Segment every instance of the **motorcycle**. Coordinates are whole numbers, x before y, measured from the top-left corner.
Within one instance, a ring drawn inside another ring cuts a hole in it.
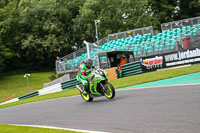
[[[80,89],[80,86],[76,85],[76,87],[80,92],[81,97],[87,102],[89,102],[93,100],[96,97],[104,96],[109,99],[113,99],[115,96],[115,90],[111,83],[108,82],[108,75],[106,71],[99,69],[93,69],[87,73],[90,73],[87,75],[88,79],[87,78],[88,83],[88,87],[86,88],[83,86],[82,85]]]

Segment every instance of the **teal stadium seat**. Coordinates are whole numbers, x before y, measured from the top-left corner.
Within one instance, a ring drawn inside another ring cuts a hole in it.
[[[170,43],[169,42],[165,42],[165,48],[166,50],[170,50]]]
[[[171,51],[173,49],[175,49],[176,41],[175,40],[171,40],[170,43],[170,47]]]
[[[143,50],[145,53],[149,53],[149,48],[151,48],[147,46],[149,45],[145,45],[143,46]]]
[[[134,55],[137,56],[138,52],[138,46],[134,46],[136,47],[133,47]]]
[[[158,44],[154,44],[153,47],[155,52],[158,52],[159,51],[159,47]]]

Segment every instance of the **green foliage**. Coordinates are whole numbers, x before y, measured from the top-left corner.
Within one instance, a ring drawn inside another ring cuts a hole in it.
[[[71,16],[71,12],[60,5],[62,3],[55,1],[57,0],[45,0],[41,1],[33,0],[21,0],[18,9],[20,13],[19,16],[19,23],[22,30],[21,35],[24,38],[20,38],[21,44],[21,50],[22,50],[24,54],[23,55],[26,62],[31,62],[30,66],[36,65],[41,67],[45,65],[46,66],[54,66],[55,56],[59,54],[63,55],[68,53],[71,52],[71,48],[72,44],[70,44],[70,40],[66,40],[71,37],[68,35],[69,31],[68,31],[67,27],[70,26],[68,22],[67,24],[60,16],[65,17],[66,21],[67,20],[71,19],[67,16]]]
[[[6,60],[8,60],[14,56],[14,53],[11,52],[9,48],[7,48],[3,45],[0,45],[0,71],[3,70],[6,66],[5,67]]]
[[[175,15],[175,11],[174,13],[176,7],[178,4],[177,2],[179,1],[169,0],[159,0],[161,1],[155,0],[149,0],[148,3],[149,1],[149,5],[152,12],[157,18],[161,23],[169,21],[172,21]]]
[[[13,51],[11,50],[16,46],[12,43],[13,41],[14,33],[13,29],[16,21],[16,18],[15,18],[17,15],[15,8],[17,4],[17,1],[13,0],[12,2],[8,3],[8,1],[1,1],[0,6],[5,8],[0,8],[0,71],[4,69],[10,62],[10,60],[16,56],[16,53]]]
[[[48,77],[50,81],[52,81],[56,79],[57,79],[57,75],[54,71],[54,73],[51,73],[53,74]]]
[[[72,45],[75,43],[73,39],[72,25],[71,20],[76,17],[76,12],[78,13],[79,6],[82,1],[74,0],[67,1],[63,0],[12,0],[6,6],[5,2],[0,3],[1,7],[0,12],[0,45],[2,45],[9,50],[1,50],[0,59],[0,63],[1,69],[3,69],[3,65],[8,71],[9,69],[24,68],[38,69],[45,68],[55,68],[55,59],[56,55],[65,55],[72,52]],[[10,56],[5,58],[5,51],[13,53],[14,56],[11,59]],[[6,68],[5,66],[10,66]]]
[[[94,20],[98,20],[102,21],[98,24],[99,35],[101,39],[109,34],[133,29],[142,27],[147,26],[153,25],[153,20],[155,20],[153,16],[149,16],[149,13],[147,12],[146,11],[148,7],[148,3],[144,0],[139,1],[135,0],[104,0],[106,1],[98,0],[87,0],[84,4],[79,10],[80,14],[73,20],[75,24],[75,31],[81,40],[87,40],[91,42],[93,42],[96,40],[95,35],[95,29]]]
[[[200,1],[198,0],[180,0],[180,4],[179,5],[180,9],[179,11],[179,15],[177,19],[182,19],[186,18],[195,17],[200,15]]]
[[[199,0],[139,0],[141,1],[135,0],[0,0],[0,71],[5,70],[22,69],[26,68],[35,69],[55,68],[55,56],[59,55],[63,56],[73,52],[72,46],[75,46],[79,48],[83,46],[83,39],[92,42],[96,41],[95,34],[96,36],[94,20],[100,20],[101,22],[97,24],[99,33],[99,38],[103,38],[109,34],[152,25],[156,29],[160,29],[160,24],[166,22],[173,21],[179,19],[194,17],[200,15],[200,4]]]

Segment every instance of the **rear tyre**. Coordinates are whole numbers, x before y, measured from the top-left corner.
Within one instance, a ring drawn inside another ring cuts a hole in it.
[[[112,83],[111,85],[108,81],[105,85],[104,83],[104,86],[106,89],[104,94],[106,98],[111,99],[113,99],[115,96],[115,90],[113,86],[112,87]]]
[[[81,92],[80,93],[81,97],[87,102],[89,102],[93,100],[93,99],[90,95],[89,93],[84,90],[85,94]]]

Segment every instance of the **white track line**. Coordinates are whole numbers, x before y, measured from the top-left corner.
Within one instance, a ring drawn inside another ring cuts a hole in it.
[[[74,129],[68,128],[63,128],[59,127],[49,126],[35,125],[28,125],[14,124],[10,124],[8,125],[18,126],[33,127],[43,128],[52,129],[66,130],[79,132],[88,133],[110,133],[108,132],[95,131],[85,130]]]
[[[19,126],[34,127],[42,128],[55,129],[67,130],[79,132],[88,133],[110,133],[108,132],[95,131],[85,130],[73,129],[69,128],[65,128],[50,126],[34,125],[29,125],[13,124],[8,124],[10,125]],[[145,89],[154,88],[160,88],[169,87],[184,86],[200,85],[200,83],[196,83],[192,84],[185,84],[169,85],[156,86],[142,87],[134,88],[120,89],[116,89],[116,91],[120,91],[135,90]],[[76,97],[80,95],[75,95],[77,96],[72,96],[66,98]],[[48,99],[51,100],[56,100],[54,99]],[[55,98],[58,99],[62,99],[60,98]],[[45,100],[43,101],[47,101],[49,100]]]
[[[134,90],[144,89],[148,89],[153,88],[151,89],[156,88],[170,87],[183,86],[190,86],[195,85],[193,86],[198,85],[200,85],[200,83],[195,83],[193,84],[181,84],[171,85],[167,85],[153,86],[144,87],[132,88],[127,88],[125,87],[124,89],[118,88],[120,89],[116,89],[116,91],[121,91]],[[130,85],[130,87],[131,87],[131,86]]]

